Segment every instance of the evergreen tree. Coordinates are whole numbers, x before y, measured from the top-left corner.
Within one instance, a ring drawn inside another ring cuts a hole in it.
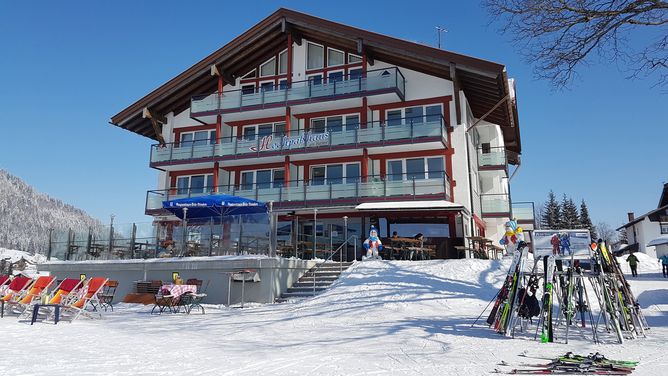
[[[541,214],[541,229],[559,229],[560,206],[553,191],[551,190],[548,195],[548,200],[543,206],[543,210]]]
[[[618,231],[618,239],[621,243],[625,243],[628,244],[628,237],[626,228],[623,228]]]
[[[592,222],[588,212],[588,208],[584,200],[581,201],[579,216],[579,220],[580,228],[589,230],[591,235],[591,239],[595,240],[598,238],[597,235],[596,230]]]
[[[575,229],[580,228],[580,222],[578,216],[578,211],[576,206],[571,198],[569,198],[564,194],[562,199],[560,221],[560,228],[565,229]]]

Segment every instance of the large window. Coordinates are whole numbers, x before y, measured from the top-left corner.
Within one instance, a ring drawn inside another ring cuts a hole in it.
[[[278,188],[284,185],[284,169],[266,169],[268,170],[245,171],[241,173],[240,184],[242,190],[251,190],[255,188],[261,189],[274,188]]]
[[[177,178],[177,194],[182,195],[195,194],[200,193],[211,192],[213,189],[213,174],[207,174],[205,175],[201,175],[181,176]]]
[[[288,54],[287,49],[279,54],[279,74],[286,74],[288,69]]]
[[[324,50],[323,46],[317,45],[309,42],[307,45],[307,69],[318,69],[324,67]]]
[[[260,77],[272,76],[276,74],[276,60],[277,59],[273,58],[271,59],[260,66]]]
[[[249,141],[264,137],[272,134],[276,137],[280,137],[284,135],[285,129],[285,122],[278,122],[276,123],[272,123],[256,125],[252,125],[244,126],[243,131],[243,139]]]
[[[181,133],[179,143],[179,147],[184,147],[203,146],[211,144],[215,144],[215,136],[216,132],[213,130],[210,131],[208,130],[206,131],[201,131]]]
[[[315,133],[324,133],[325,131],[334,132],[350,131],[359,128],[359,114],[352,114],[350,115],[332,116],[324,118],[312,119],[311,122],[311,130]]]
[[[386,114],[387,124],[388,126],[392,126],[404,124],[421,124],[427,122],[440,122],[442,117],[442,105],[438,105],[416,106],[393,110],[388,110]]]
[[[429,157],[427,158],[413,158],[387,161],[387,166],[386,179],[390,181],[399,181],[404,180],[408,181],[415,180],[444,178],[444,162],[443,157]]]
[[[311,185],[340,184],[351,184],[360,180],[360,163],[349,163],[347,164],[334,164],[318,166],[311,166]]]
[[[345,57],[344,52],[330,48],[328,48],[328,57],[327,55],[328,62],[328,66],[334,66],[343,65],[345,62]]]

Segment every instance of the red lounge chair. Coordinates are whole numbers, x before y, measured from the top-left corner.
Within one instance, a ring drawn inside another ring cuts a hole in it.
[[[4,316],[4,309],[6,305],[12,304],[16,302],[21,298],[21,294],[25,292],[30,286],[33,280],[27,277],[23,277],[19,276],[12,279],[12,280],[7,288],[7,290],[0,300],[2,301],[2,310],[1,315]]]
[[[19,309],[21,314],[31,307],[32,305],[41,301],[42,297],[46,295],[50,286],[55,282],[55,276],[40,276],[32,283],[31,287],[24,292],[17,300],[5,303],[11,307],[15,307]]]
[[[69,318],[70,322],[74,321],[80,315],[84,313],[89,304],[93,307],[100,304],[99,295],[103,290],[108,280],[107,278],[99,277],[94,277],[88,281],[85,287],[86,293],[75,298],[70,302],[64,304],[61,310],[61,315],[66,315],[70,314],[73,315]]]

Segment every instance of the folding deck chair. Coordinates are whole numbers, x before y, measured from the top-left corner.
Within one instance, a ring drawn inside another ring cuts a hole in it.
[[[55,282],[55,276],[40,276],[32,283],[31,287],[22,294],[20,296],[17,300],[11,300],[5,304],[10,308],[18,308],[20,311],[19,316],[34,304],[40,302],[43,296],[47,295],[49,287]]]
[[[80,289],[84,287],[85,281],[83,280],[70,278],[66,278],[60,282],[53,292],[52,296],[46,301],[46,305],[49,306],[60,305],[72,299],[77,295]],[[19,317],[18,319],[30,317],[35,306],[33,305],[25,310]],[[44,309],[48,309],[46,306]],[[41,307],[39,307],[41,312]]]
[[[70,313],[73,315],[69,319],[71,323],[82,314],[92,317],[92,316],[85,313],[86,308],[90,305],[93,309],[95,305],[100,305],[99,295],[103,290],[108,279],[103,277],[94,277],[87,282],[84,288],[85,293],[80,294],[70,301],[64,303],[60,313],[66,315]]]
[[[104,308],[105,312],[109,309],[113,310],[113,301],[115,294],[116,289],[118,286],[119,282],[115,280],[109,280],[106,284],[102,292],[98,296],[100,303],[100,308]]]
[[[1,307],[0,310],[0,317],[4,317],[5,306],[12,304],[20,299],[22,293],[23,293],[29,288],[33,281],[31,278],[18,276],[12,279],[7,288],[7,290],[0,300]]]
[[[7,287],[11,281],[11,277],[8,275],[0,275],[0,296],[4,296]]]

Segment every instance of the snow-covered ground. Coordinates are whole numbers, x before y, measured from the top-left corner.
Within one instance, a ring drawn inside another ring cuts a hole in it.
[[[0,247],[0,260],[5,260],[16,265],[20,263],[22,258],[25,262],[22,269],[14,267],[13,274],[21,273],[27,276],[33,277],[38,274],[36,270],[36,265],[46,261],[46,257],[39,254],[30,254],[26,252],[10,249]]]
[[[498,368],[510,370],[497,364],[502,360],[511,363],[531,361],[518,355],[555,357],[568,351],[583,353],[598,351],[613,359],[640,360],[635,375],[665,375],[668,364],[664,346],[668,337],[668,279],[662,278],[658,264],[641,259],[640,277],[631,280],[632,287],[640,301],[652,329],[645,339],[628,340],[622,345],[615,344],[613,336],[604,336],[605,344],[595,345],[587,339],[590,333],[572,329],[569,343],[542,344],[533,340],[533,331],[512,339],[498,335],[483,325],[470,326],[493,297],[505,276],[509,261],[469,260],[413,261],[373,261],[355,264],[330,290],[314,298],[292,303],[250,306],[244,309],[208,306],[206,315],[164,314],[160,316],[149,314],[151,307],[121,304],[101,320],[81,319],[72,323],[30,325],[6,316],[0,323],[4,346],[0,358],[0,374],[7,375],[288,375],[486,375]]]

